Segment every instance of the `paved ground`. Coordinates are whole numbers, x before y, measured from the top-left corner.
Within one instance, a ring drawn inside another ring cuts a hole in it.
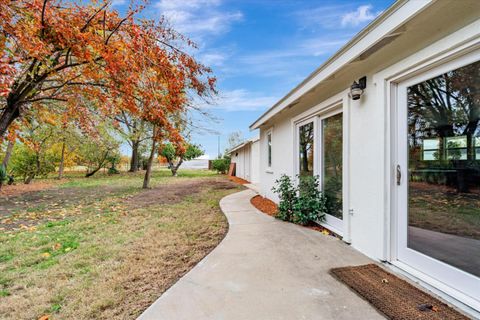
[[[271,320],[322,319],[384,319],[376,310],[328,273],[329,268],[341,266],[365,264],[371,261],[339,240],[312,230],[277,220],[259,212],[250,203],[249,199],[255,195],[253,191],[247,190],[225,197],[219,204],[229,220],[230,228],[226,237],[217,248],[166,292],[148,309],[138,319],[179,320],[187,319],[234,320],[267,319]]]

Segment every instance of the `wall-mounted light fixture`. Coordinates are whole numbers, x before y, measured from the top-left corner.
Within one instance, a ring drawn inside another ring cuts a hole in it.
[[[350,88],[350,92],[349,95],[352,100],[359,100],[364,91],[364,90],[366,87],[366,76],[365,76],[356,81],[354,81]]]

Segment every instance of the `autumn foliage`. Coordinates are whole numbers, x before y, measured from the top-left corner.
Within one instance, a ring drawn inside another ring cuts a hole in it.
[[[60,121],[74,123],[86,131],[93,131],[98,116],[115,118],[122,111],[152,123],[162,130],[156,130],[159,139],[167,138],[174,143],[181,145],[182,137],[170,120],[170,115],[186,111],[191,93],[201,97],[208,97],[215,89],[215,79],[208,68],[200,64],[185,51],[194,46],[192,42],[166,26],[162,19],[158,21],[139,19],[143,6],[133,6],[123,16],[111,8],[108,2],[92,2],[88,4],[77,4],[70,1],[50,0],[0,0],[0,140],[9,132],[13,135],[19,122],[26,121],[39,113],[60,115]],[[35,119],[38,123],[49,116]]]

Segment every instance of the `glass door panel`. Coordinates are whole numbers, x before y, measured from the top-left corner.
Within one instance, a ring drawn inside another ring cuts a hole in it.
[[[342,204],[342,177],[343,131],[343,118],[342,113],[340,113],[322,120],[322,186],[323,191],[327,198],[327,212],[332,216],[339,219],[343,219]]]
[[[409,175],[408,196],[408,223],[407,246],[411,249],[455,267],[478,277],[480,276],[480,158],[478,154],[478,145],[480,133],[480,62],[476,62],[411,86],[407,88],[408,114],[408,171]]]
[[[299,164],[299,176],[314,176],[314,123],[310,122],[305,124],[298,127],[299,154]]]

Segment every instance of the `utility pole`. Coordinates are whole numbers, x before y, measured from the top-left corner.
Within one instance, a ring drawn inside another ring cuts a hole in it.
[[[220,135],[218,135],[218,152],[217,159],[220,159],[221,158],[220,149]]]

